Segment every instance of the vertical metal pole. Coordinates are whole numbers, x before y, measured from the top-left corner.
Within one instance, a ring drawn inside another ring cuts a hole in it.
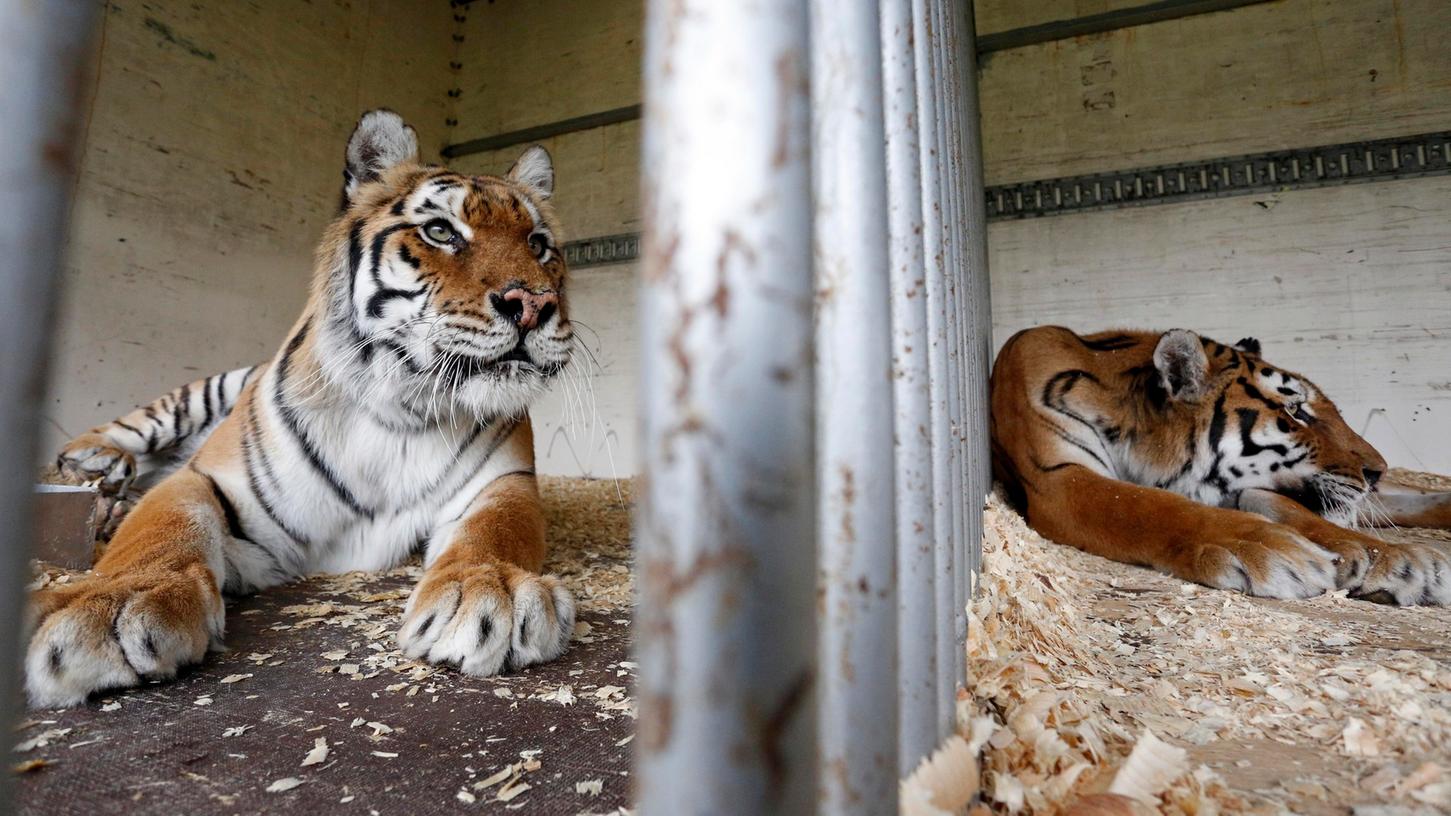
[[[815,801],[816,576],[812,388],[812,303],[809,160],[807,0],[756,0],[748,4],[710,0],[648,0],[643,161],[646,232],[641,295],[641,376],[643,487],[637,523],[641,599],[637,619],[641,704],[637,762],[640,810],[649,816],[704,813],[806,813]]]
[[[952,633],[953,655],[950,666],[954,691],[963,679],[966,671],[957,649],[965,629],[963,581],[963,546],[967,525],[965,509],[965,459],[962,441],[965,390],[961,337],[964,294],[958,243],[958,213],[954,185],[954,144],[952,78],[947,56],[948,28],[944,0],[933,0],[930,4],[933,36],[931,42],[936,77],[938,161],[942,223],[943,268],[946,282],[947,326],[949,353],[949,403],[952,480],[951,508],[953,521],[953,534],[951,541],[952,584],[949,617]]]
[[[898,581],[898,637],[899,775],[907,775],[938,743],[938,704],[936,690],[935,592],[933,474],[926,287],[922,234],[922,199],[911,0],[881,0],[887,184],[888,243],[893,354],[897,569]]]
[[[38,410],[44,396],[56,280],[74,169],[77,112],[87,84],[90,35],[97,4],[89,0],[0,0],[0,128],[0,280],[0,400],[0,519],[0,554],[0,668],[0,750],[9,756],[13,719],[12,702],[18,698],[20,620],[31,546],[32,490]],[[9,772],[0,774],[0,812],[13,812]]]
[[[961,137],[963,223],[967,276],[972,288],[972,300],[968,314],[971,320],[967,336],[969,399],[967,449],[969,465],[968,507],[974,521],[969,542],[970,587],[975,587],[981,556],[982,527],[981,510],[983,501],[992,488],[989,418],[989,381],[992,346],[992,322],[987,240],[986,209],[978,97],[975,23],[972,0],[956,3],[958,25],[957,48],[960,111],[958,131]]]
[[[820,637],[820,813],[875,815],[897,811],[898,773],[896,739],[863,739],[863,735],[897,733],[895,516],[892,436],[883,432],[893,421],[886,199],[880,22],[876,0],[840,4],[834,0],[811,0],[811,99],[817,305],[817,366],[822,617]]]
[[[947,287],[943,241],[938,118],[939,77],[935,74],[932,41],[934,35],[930,0],[912,0],[914,31],[914,60],[917,83],[917,105],[920,124],[919,140],[928,335],[934,522],[934,557],[936,609],[934,626],[937,656],[937,735],[939,739],[952,731],[954,714],[953,626],[952,615],[954,578],[952,570],[953,525],[953,451],[950,409],[950,380]]]

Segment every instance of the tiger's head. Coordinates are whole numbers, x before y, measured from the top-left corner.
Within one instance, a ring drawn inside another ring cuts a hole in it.
[[[1245,489],[1260,488],[1288,495],[1336,523],[1351,523],[1362,501],[1373,490],[1388,465],[1376,449],[1349,427],[1329,397],[1306,378],[1263,360],[1259,342],[1249,337],[1230,347],[1184,330],[1172,330],[1161,335],[1152,357],[1164,398],[1186,407],[1195,418],[1201,456],[1209,461],[1202,479],[1225,495],[1236,495]]]
[[[372,403],[392,395],[415,417],[446,418],[461,412],[480,418],[520,414],[570,360],[573,338],[565,290],[566,276],[559,228],[550,205],[554,177],[550,155],[539,145],[527,149],[504,177],[469,175],[419,163],[416,133],[393,111],[375,110],[362,116],[347,145],[341,211],[322,246],[315,294],[326,304],[328,335],[320,354],[330,378]]]

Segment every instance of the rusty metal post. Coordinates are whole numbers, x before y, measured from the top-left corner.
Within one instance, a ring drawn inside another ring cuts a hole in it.
[[[807,813],[815,804],[816,583],[809,148],[807,0],[758,0],[749,4],[700,0],[651,0],[647,3],[643,162],[646,235],[641,288],[641,378],[643,487],[637,521],[640,587],[636,642],[641,666],[637,765],[640,812],[649,816],[707,813]]]
[[[887,181],[888,253],[892,331],[898,598],[898,638],[899,774],[909,774],[938,744],[937,655],[935,635],[936,603],[935,593],[933,472],[926,288],[922,233],[922,191],[911,0],[881,0],[881,17]]]
[[[952,611],[955,580],[952,557],[956,532],[953,489],[956,464],[951,411],[952,372],[950,362],[951,341],[949,332],[948,287],[944,242],[939,127],[941,80],[935,69],[932,39],[935,35],[930,0],[913,0],[914,46],[918,116],[921,123],[919,142],[927,312],[934,512],[934,568],[937,578],[934,588],[936,598],[935,631],[937,659],[937,735],[939,739],[951,732],[954,718],[954,632]]]
[[[962,438],[965,386],[963,381],[962,338],[962,290],[961,267],[958,249],[958,214],[953,181],[955,171],[952,80],[947,57],[946,11],[943,0],[931,0],[929,7],[932,34],[930,42],[936,85],[936,118],[940,201],[942,210],[941,233],[945,297],[947,317],[950,444],[952,530],[950,557],[953,577],[949,607],[954,655],[951,661],[953,690],[962,683],[965,672],[964,662],[956,657],[956,646],[965,630],[963,581],[963,544],[967,527],[964,497],[966,469]]]
[[[11,703],[17,699],[22,604],[31,548],[32,490],[39,407],[43,399],[50,346],[50,327],[74,169],[77,114],[85,88],[92,24],[98,5],[90,0],[0,0],[0,130],[0,251],[0,371],[0,519],[0,554],[0,665],[0,750],[8,755],[13,733]],[[0,812],[14,812],[8,772],[0,775]]]
[[[876,0],[840,4],[834,0],[811,0],[811,76],[814,237],[817,295],[817,377],[822,617],[820,636],[821,691],[819,712],[820,814],[877,814],[896,812],[898,783],[897,740],[862,737],[897,733],[896,575],[893,437],[885,432],[893,422],[885,167],[880,22]]]
[[[956,13],[957,32],[955,37],[960,116],[957,129],[962,143],[959,152],[962,168],[960,175],[964,237],[961,245],[964,251],[970,297],[966,338],[967,381],[969,403],[966,417],[968,474],[967,508],[973,521],[968,538],[967,574],[962,576],[965,587],[974,588],[981,561],[982,525],[982,506],[992,487],[989,423],[989,386],[992,346],[991,298],[987,246],[986,208],[977,79],[976,38],[972,0],[951,4]]]

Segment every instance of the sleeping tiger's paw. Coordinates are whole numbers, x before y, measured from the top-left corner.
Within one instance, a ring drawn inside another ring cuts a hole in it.
[[[132,454],[115,446],[106,436],[95,432],[87,432],[73,439],[65,445],[57,460],[57,466],[64,475],[81,483],[95,483],[104,495],[118,495],[127,490],[137,475],[136,462]]]
[[[199,564],[183,571],[92,577],[81,582],[36,592],[30,612],[35,622],[25,663],[27,693],[34,708],[79,705],[93,692],[110,688],[134,686],[148,678],[172,678],[180,667],[201,661],[211,643],[220,641],[224,623],[223,603],[209,569]]]
[[[1254,596],[1282,599],[1297,599],[1317,596],[1335,588],[1341,559],[1288,527],[1266,521],[1222,525],[1209,533],[1195,554],[1193,574],[1184,576],[1217,588],[1237,590]]]
[[[519,668],[554,659],[564,652],[574,629],[574,597],[554,576],[541,576],[506,563],[494,562],[476,565],[452,564],[435,566],[426,573],[410,597],[399,629],[399,643],[406,655],[438,664],[457,664],[465,674],[491,677],[507,668]]]
[[[1446,549],[1427,544],[1377,542],[1368,573],[1351,594],[1355,597],[1382,603],[1406,606],[1419,605],[1451,605],[1451,554]]]

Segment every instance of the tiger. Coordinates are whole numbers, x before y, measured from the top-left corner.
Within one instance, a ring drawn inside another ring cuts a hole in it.
[[[1451,601],[1451,554],[1432,545],[1387,542],[1358,528],[1396,524],[1451,529],[1451,495],[1389,484],[1386,461],[1374,447],[1348,427],[1333,401],[1307,378],[1265,361],[1260,343],[1250,337],[1229,346],[1184,329],[1162,331],[1113,330],[1082,336],[1062,326],[1039,326],[1015,334],[1000,348],[989,379],[991,459],[994,475],[1010,502],[1043,537],[1116,561],[1153,568],[1191,582],[1267,598],[1299,599],[1342,588],[1352,597],[1400,605],[1444,605]]]
[[[252,593],[313,573],[385,570],[421,550],[424,568],[406,603],[396,638],[405,655],[483,677],[552,660],[565,652],[574,631],[575,600],[557,576],[542,574],[547,534],[536,477],[528,407],[568,365],[573,348],[560,229],[552,207],[555,169],[546,149],[530,146],[503,176],[468,175],[419,161],[417,133],[392,111],[378,108],[361,116],[346,144],[340,210],[317,245],[310,296],[277,352],[268,362],[197,381],[69,442],[60,456],[62,467],[115,495],[149,469],[156,479],[128,511],[87,578],[38,590],[32,597],[25,668],[28,698],[34,707],[76,706],[96,692],[170,677],[223,644],[226,597]]]

